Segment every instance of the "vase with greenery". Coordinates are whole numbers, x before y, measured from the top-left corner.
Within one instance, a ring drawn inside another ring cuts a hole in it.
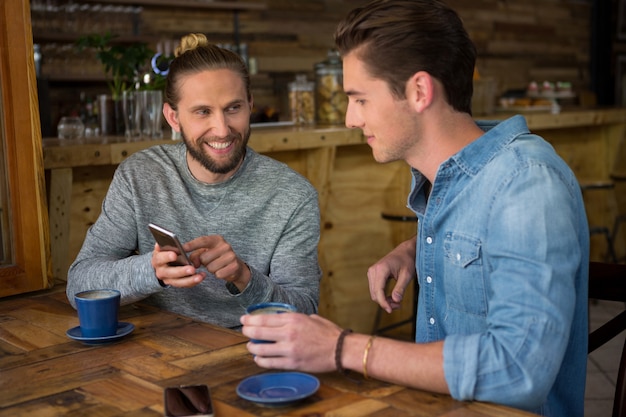
[[[103,66],[107,84],[111,95],[113,111],[109,112],[115,116],[112,125],[116,127],[109,132],[102,128],[102,134],[123,134],[124,128],[122,121],[120,101],[124,92],[135,89],[135,85],[139,82],[139,74],[154,54],[145,43],[127,43],[117,42],[114,35],[108,32],[104,34],[94,34],[86,35],[78,39],[77,46],[79,51],[90,49],[94,50],[98,59]],[[106,116],[102,113],[107,111],[102,103],[99,110],[101,119]]]
[[[97,57],[103,65],[105,74],[107,75],[107,83],[111,93],[112,98],[116,100],[120,98],[123,92],[133,88],[134,84],[137,80],[137,75],[141,68],[145,67],[154,53],[145,43],[134,43],[124,44],[115,42],[115,38],[110,32],[103,35],[97,34],[92,34],[84,36],[78,39],[77,44],[80,51],[90,48],[94,49]]]

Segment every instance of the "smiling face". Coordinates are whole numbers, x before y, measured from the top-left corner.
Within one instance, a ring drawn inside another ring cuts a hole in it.
[[[167,103],[164,107],[165,117],[173,128],[181,133],[188,150],[188,162],[190,170],[196,179],[209,183],[221,182],[233,175],[242,163],[250,134],[250,117],[252,102],[248,100],[244,82],[238,74],[228,69],[203,71],[189,75],[180,80],[179,88],[180,98],[177,111],[173,110]]]
[[[377,162],[384,163],[399,160],[406,160],[418,142],[420,129],[418,121],[408,99],[401,99],[393,95],[388,85],[385,81],[371,77],[362,61],[358,57],[357,52],[351,52],[343,58],[343,74],[344,90],[349,98],[349,102],[346,117],[346,126],[350,128],[360,128],[363,132]]]

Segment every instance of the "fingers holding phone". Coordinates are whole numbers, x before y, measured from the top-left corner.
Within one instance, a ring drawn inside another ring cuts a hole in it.
[[[167,285],[178,287],[191,287],[196,285],[204,279],[205,275],[203,272],[197,273],[196,269],[188,257],[176,235],[171,231],[150,223],[149,227],[156,241],[155,247],[151,261],[157,278]]]

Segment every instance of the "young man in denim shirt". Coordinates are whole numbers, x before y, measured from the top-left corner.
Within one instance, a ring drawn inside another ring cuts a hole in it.
[[[407,205],[419,216],[417,236],[399,246],[367,271],[372,299],[389,312],[398,306],[409,282],[417,278],[420,288],[415,343],[344,332],[334,324],[316,315],[290,314],[270,316],[242,316],[243,333],[252,338],[277,341],[273,344],[248,344],[259,366],[321,372],[347,368],[386,381],[450,395],[459,400],[491,401],[548,416],[574,417],[583,416],[587,342],[587,288],[589,253],[588,225],[578,183],[570,169],[546,141],[530,132],[522,115],[500,122],[475,123],[471,115],[471,99],[476,50],[456,13],[436,0],[374,1],[351,12],[334,33],[337,46],[343,57],[344,89],[349,98],[346,126],[362,129],[378,163],[405,160],[411,167],[413,182]],[[384,286],[389,279],[397,280],[391,294],[386,296]]]

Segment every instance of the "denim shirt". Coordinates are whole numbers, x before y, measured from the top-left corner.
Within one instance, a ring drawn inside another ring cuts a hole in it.
[[[546,141],[529,132],[525,119],[519,115],[502,122],[478,122],[485,134],[440,165],[429,196],[425,178],[413,169],[413,182],[407,205],[418,215],[416,270],[420,288],[418,306],[416,343],[444,340],[443,356],[445,377],[452,396],[459,400],[477,400],[503,404],[548,416],[583,417],[588,334],[587,293],[589,250],[588,224],[579,186],[574,174]]]

